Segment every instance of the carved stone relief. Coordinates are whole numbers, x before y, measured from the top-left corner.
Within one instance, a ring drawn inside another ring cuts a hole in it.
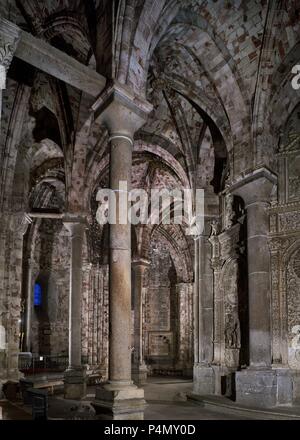
[[[288,324],[288,359],[290,367],[296,369],[300,369],[300,248],[292,256],[288,264],[286,276],[287,288]]]
[[[241,225],[238,223],[217,236],[212,229],[212,233],[209,240],[212,245],[212,266],[214,270],[215,287],[214,322],[214,362],[225,366],[229,368],[235,368],[239,367],[241,342],[241,333],[239,311],[239,293],[238,289],[239,281],[239,262],[240,232]],[[231,216],[230,222],[234,218]],[[218,247],[219,251],[215,252]],[[218,258],[215,257],[218,253]]]
[[[282,232],[291,231],[296,229],[300,229],[300,212],[298,211],[290,211],[292,212],[288,212],[279,214],[280,231]]]
[[[19,42],[20,32],[17,28],[7,21],[0,18],[0,90],[6,89],[6,74],[9,68],[13,58],[18,42]]]
[[[224,286],[225,318],[225,362],[228,367],[233,367],[238,366],[241,335],[240,334],[240,326],[238,310],[238,263],[236,259],[230,261],[225,270],[224,277]]]

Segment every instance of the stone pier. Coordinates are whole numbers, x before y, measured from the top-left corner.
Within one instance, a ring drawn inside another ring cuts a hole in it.
[[[212,365],[214,358],[214,348],[213,344],[214,332],[214,277],[213,270],[211,266],[212,248],[209,238],[211,231],[211,220],[216,217],[218,207],[216,197],[209,190],[205,190],[205,225],[203,233],[195,241],[195,281],[193,307],[194,309],[194,349],[193,386],[193,393],[198,395],[211,394],[215,394],[215,377]],[[212,256],[217,258],[219,256]]]
[[[280,403],[284,404],[291,403],[292,398],[291,387],[286,384],[291,380],[287,370],[272,368],[271,323],[271,304],[270,299],[271,295],[270,276],[270,253],[268,241],[269,223],[269,216],[267,211],[270,201],[272,191],[277,182],[276,177],[265,169],[259,169],[232,187],[232,193],[238,195],[244,199],[247,215],[247,245],[248,267],[249,315],[249,368],[236,372],[236,400],[240,403],[260,407],[273,407]]]

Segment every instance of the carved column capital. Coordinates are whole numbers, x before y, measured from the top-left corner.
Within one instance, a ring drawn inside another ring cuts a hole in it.
[[[132,268],[139,267],[145,268],[150,266],[151,262],[148,260],[143,258],[140,258],[132,260]]]
[[[252,172],[245,176],[241,179],[234,182],[230,188],[230,192],[234,195],[240,196],[244,200],[246,208],[250,205],[256,203],[271,203],[272,195],[275,188],[277,184],[277,178],[272,172],[265,168],[261,168]]]
[[[6,88],[6,75],[11,63],[19,41],[20,39],[21,30],[16,26],[4,19],[0,18],[0,89],[2,90]]]
[[[71,237],[73,238],[77,236],[82,236],[82,235],[84,231],[87,227],[86,219],[84,217],[78,216],[67,215],[63,217],[63,223],[65,227],[68,231]]]
[[[105,125],[110,134],[110,139],[113,140],[119,138],[127,139],[133,146],[133,136],[136,131],[143,126],[147,119],[148,115],[152,110],[152,105],[143,99],[133,94],[131,90],[125,86],[115,81],[110,83],[92,107],[95,120],[97,119]]]

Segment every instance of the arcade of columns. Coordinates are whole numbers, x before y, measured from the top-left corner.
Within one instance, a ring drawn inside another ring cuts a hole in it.
[[[75,137],[73,157],[69,156],[66,165],[70,171],[66,201],[67,209],[55,213],[47,203],[31,210],[22,202],[18,173],[7,164],[5,180],[17,186],[12,206],[3,185],[1,196],[0,255],[0,381],[18,380],[21,376],[18,366],[18,351],[32,351],[34,321],[33,286],[41,271],[35,259],[36,249],[30,250],[29,241],[35,241],[43,228],[61,224],[56,236],[67,245],[64,257],[69,261],[59,277],[62,291],[66,282],[70,285],[67,300],[68,325],[60,331],[68,330],[68,367],[64,374],[65,399],[79,399],[85,395],[88,371],[82,360],[84,354],[88,354],[88,364],[99,365],[99,355],[91,345],[91,338],[103,336],[96,348],[107,352],[100,371],[109,379],[97,387],[93,405],[98,415],[118,419],[142,419],[145,405],[143,385],[149,373],[150,338],[163,338],[176,352],[170,368],[193,376],[193,394],[223,394],[245,404],[266,407],[292,403],[300,392],[299,322],[300,249],[299,238],[300,211],[299,180],[300,135],[296,109],[291,113],[283,130],[277,154],[278,165],[277,172],[257,158],[255,166],[242,170],[242,153],[231,156],[223,184],[217,192],[211,184],[212,174],[206,183],[201,180],[200,160],[195,166],[196,171],[190,180],[192,189],[199,185],[205,190],[205,227],[200,235],[182,245],[177,256],[175,248],[166,253],[166,261],[172,261],[162,288],[176,293],[177,303],[168,313],[168,325],[154,333],[147,319],[147,303],[156,300],[155,266],[151,266],[158,252],[147,236],[148,230],[133,231],[129,224],[110,225],[107,243],[107,272],[88,256],[90,231],[95,222],[95,213],[83,196],[88,193],[92,199],[95,187],[89,187],[89,175],[83,185],[82,180],[87,164],[85,153],[90,137],[104,137],[109,146],[109,162],[90,167],[90,175],[102,166],[103,174],[97,182],[114,190],[118,201],[119,181],[126,181],[129,189],[134,185],[133,157],[139,147],[136,135],[148,123],[154,105],[133,87],[118,80],[110,80],[43,41],[28,34],[8,20],[0,19],[0,110],[6,93],[10,67],[14,59],[24,61],[47,77],[54,78],[86,94],[85,109],[80,116],[81,126]],[[11,134],[1,125],[4,134],[11,143],[20,141],[31,88],[24,83],[19,91],[20,96],[15,120],[16,130]],[[175,103],[174,91],[156,81],[152,87],[165,87],[164,93]],[[24,341],[20,349],[20,319],[24,319]],[[170,248],[158,237],[158,251]],[[160,225],[152,235],[167,237],[167,229],[161,234]],[[104,246],[106,233],[102,229],[100,246]],[[104,309],[108,314],[107,322],[103,324]],[[165,365],[158,362],[156,369],[163,370]],[[182,237],[175,234],[173,239],[179,243]],[[98,328],[92,331],[96,315]],[[162,158],[167,164],[169,152]],[[87,284],[94,286],[88,292]],[[156,313],[166,313],[163,308]]]

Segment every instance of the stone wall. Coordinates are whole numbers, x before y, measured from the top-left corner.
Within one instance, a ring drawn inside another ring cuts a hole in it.
[[[299,396],[300,390],[299,386],[300,352],[299,336],[300,326],[299,315],[300,311],[299,298],[300,274],[299,270],[300,258],[300,188],[299,184],[300,162],[300,130],[299,105],[288,120],[279,146],[278,159],[279,176],[278,189],[278,199],[275,198],[269,211],[270,215],[270,241],[272,276],[272,314],[273,360],[274,364],[289,366],[292,370],[294,378],[294,395]]]

